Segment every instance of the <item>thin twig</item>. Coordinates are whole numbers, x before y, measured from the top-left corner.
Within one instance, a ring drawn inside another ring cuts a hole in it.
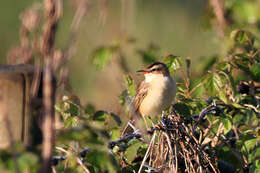
[[[78,157],[77,158],[77,163],[83,168],[84,172],[89,173],[90,173],[90,172],[87,167],[83,164],[82,160]]]
[[[115,146],[123,142],[129,141],[131,139],[137,139],[141,138],[141,135],[138,133],[133,133],[129,134],[115,141],[113,141],[109,142],[108,147],[109,148],[111,149]]]
[[[149,145],[149,146],[144,157],[140,167],[138,173],[141,173],[142,169],[142,167],[143,167],[146,160],[149,154],[149,152],[153,143],[154,142],[156,133],[154,133]]]
[[[192,129],[194,130],[192,130],[194,134],[195,129],[196,129],[200,122],[208,112],[214,109],[215,109],[216,106],[214,105],[210,105],[208,106],[201,111],[199,115],[198,119],[194,125]]]

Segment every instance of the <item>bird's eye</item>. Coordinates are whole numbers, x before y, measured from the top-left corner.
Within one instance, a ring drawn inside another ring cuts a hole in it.
[[[151,71],[153,72],[157,70],[158,69],[152,69]]]

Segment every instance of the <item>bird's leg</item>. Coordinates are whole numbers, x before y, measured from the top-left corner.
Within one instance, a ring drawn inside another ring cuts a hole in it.
[[[144,121],[146,128],[146,130],[149,130],[149,126],[148,125],[145,117],[143,116]]]
[[[153,128],[155,128],[155,124],[153,122],[151,117],[149,115],[148,117],[150,120]]]

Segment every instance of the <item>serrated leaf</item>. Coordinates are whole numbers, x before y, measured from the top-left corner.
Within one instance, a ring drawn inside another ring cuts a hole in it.
[[[222,88],[223,84],[220,77],[217,73],[210,73],[206,75],[203,80],[203,83],[206,89],[209,93],[211,96],[212,94],[212,96],[217,94],[217,92],[219,92]]]
[[[191,90],[190,92],[192,93],[190,93],[193,97],[197,97],[201,95],[203,91],[203,86],[201,82],[201,79],[198,79],[190,81],[190,86]]]
[[[170,72],[174,72],[175,71],[181,67],[181,63],[180,58],[179,56],[169,55],[166,57],[165,57],[164,61],[168,68]]]

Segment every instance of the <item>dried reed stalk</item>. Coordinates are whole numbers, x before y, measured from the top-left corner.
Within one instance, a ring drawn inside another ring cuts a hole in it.
[[[161,122],[158,126],[157,130],[159,131],[158,140],[159,142],[151,149],[149,154],[153,156],[149,163],[152,167],[161,171],[162,172],[177,172],[200,173],[209,172],[220,173],[216,165],[216,159],[214,155],[210,155],[210,153],[206,153],[202,146],[193,134],[193,128],[186,126],[181,117],[173,112],[173,113],[166,117],[163,117]],[[167,157],[163,157],[162,155],[157,153],[166,153]]]

